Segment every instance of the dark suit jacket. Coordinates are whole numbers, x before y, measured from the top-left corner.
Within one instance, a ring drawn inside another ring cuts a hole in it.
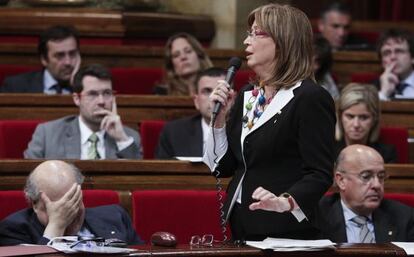
[[[77,159],[81,158],[80,133],[78,116],[72,115],[38,125],[32,137],[32,139],[24,153],[24,157],[28,159]],[[105,133],[105,147],[106,159],[116,159],[120,158],[127,159],[140,159],[142,156],[140,151],[141,147],[139,134],[135,131],[129,128],[124,126],[126,134],[134,139],[134,143],[121,151],[119,151],[115,140]]]
[[[201,115],[195,115],[197,116],[183,118],[169,122],[165,125],[160,135],[159,143],[155,152],[156,158],[161,159],[168,159],[173,158],[177,156],[202,157],[203,153],[203,133],[201,123]]]
[[[117,205],[109,205],[92,208],[86,208],[84,225],[97,237],[104,237],[105,239],[114,238],[122,240],[131,245],[143,243],[134,230],[129,217],[123,208]],[[9,216],[0,222],[0,245],[6,246],[4,245],[31,244],[46,244],[49,240],[43,237],[45,227],[40,223],[33,209],[29,208],[15,213]]]
[[[220,176],[225,177],[233,176],[228,188],[228,195],[225,205],[225,210],[228,218],[232,206],[231,202],[235,200],[235,191],[243,175],[242,191],[241,218],[248,239],[253,237],[272,236],[304,238],[304,231],[314,230],[313,226],[307,221],[298,222],[290,212],[280,213],[265,211],[250,211],[248,207],[253,201],[252,194],[257,187],[261,186],[277,195],[287,192],[294,198],[309,220],[313,219],[313,211],[319,200],[332,184],[332,173],[334,161],[334,143],[335,109],[333,99],[326,90],[309,80],[304,80],[300,86],[296,85],[288,90],[280,90],[268,107],[270,112],[263,114],[261,118],[246,135],[242,134],[242,120],[245,104],[251,96],[252,85],[243,89],[236,100],[226,126],[229,145],[227,152],[220,161],[216,171],[220,171]],[[243,151],[241,147],[243,142]]]
[[[396,163],[398,159],[396,150],[394,145],[391,145],[378,142],[375,142],[367,144],[381,154],[380,155],[383,157],[385,163]],[[343,140],[336,142],[336,156],[338,156],[342,149],[346,148],[345,141]]]
[[[1,93],[44,93],[43,74],[43,70],[41,71],[37,71],[19,74],[14,76],[6,77],[4,80],[3,84],[0,88]]]
[[[375,237],[377,243],[384,243],[394,241],[405,241],[410,242],[414,241],[414,209],[396,201],[383,199],[380,206],[372,214],[374,226]],[[321,229],[323,238],[327,238],[337,243],[347,242],[345,223],[342,206],[340,200],[340,195],[337,193],[332,195],[323,197],[319,203],[319,211],[317,217],[317,222]]]

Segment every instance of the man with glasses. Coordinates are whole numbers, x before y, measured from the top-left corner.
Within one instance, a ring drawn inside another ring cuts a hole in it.
[[[53,160],[40,163],[28,176],[24,190],[25,195],[30,204],[30,207],[12,214],[0,222],[0,245],[35,244],[46,244],[50,240],[56,237],[67,236],[78,236],[81,238],[88,238],[115,239],[124,243],[134,245],[143,243],[134,230],[130,219],[126,211],[121,207],[117,205],[108,205],[91,208],[85,208],[82,199],[82,194],[81,185],[84,179],[83,175],[75,166],[62,161]]]
[[[342,150],[338,157],[335,170],[335,182],[340,192],[321,198],[319,205],[319,212],[317,216],[317,223],[321,230],[323,238],[328,238],[333,241],[339,243],[345,242],[352,243],[382,243],[394,241],[414,241],[414,215],[413,208],[392,200],[383,199],[384,191],[384,183],[387,177],[384,167],[384,161],[380,154],[372,148],[367,146],[354,144],[347,147]]]
[[[156,158],[163,159],[170,159],[178,156],[193,157],[202,157],[204,150],[204,143],[207,137],[209,127],[211,112],[208,99],[211,93],[217,85],[217,80],[224,80],[227,72],[223,69],[214,67],[203,71],[197,75],[195,93],[193,97],[195,107],[200,113],[191,117],[187,117],[172,121],[166,124],[161,133],[159,143],[155,153]]]
[[[24,157],[30,159],[116,159],[120,158],[125,159],[141,159],[141,147],[139,134],[135,131],[123,125],[117,111],[116,103],[114,93],[112,89],[112,78],[110,72],[105,68],[99,65],[90,65],[80,70],[76,75],[74,81],[74,87],[73,100],[75,105],[79,107],[79,115],[73,115],[41,124],[36,129],[33,135],[32,139],[24,153]]]
[[[71,80],[79,68],[81,62],[81,58],[79,48],[78,32],[72,27],[58,25],[51,27],[45,31],[40,36],[38,46],[38,53],[44,70],[19,74],[15,76],[7,77],[0,88],[0,92],[5,93],[34,93],[57,94],[68,94],[72,93],[72,89]]]

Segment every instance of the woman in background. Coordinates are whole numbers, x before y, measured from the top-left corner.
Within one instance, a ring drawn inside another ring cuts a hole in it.
[[[378,151],[382,156],[385,163],[393,163],[397,161],[397,155],[395,147],[392,145],[385,144],[378,141],[380,129],[380,111],[378,91],[373,85],[354,83],[350,83],[342,90],[341,95],[337,104],[338,109],[337,114],[338,119],[336,135],[337,144],[336,145],[336,150],[337,156],[343,148],[349,145],[356,144],[368,145]]]
[[[196,78],[198,72],[206,69],[212,67],[212,63],[199,42],[192,35],[185,33],[178,33],[170,37],[167,42],[165,48],[165,71],[164,84],[162,85],[156,86],[154,90],[155,94],[168,95],[194,95],[195,91],[195,85],[194,85]]]

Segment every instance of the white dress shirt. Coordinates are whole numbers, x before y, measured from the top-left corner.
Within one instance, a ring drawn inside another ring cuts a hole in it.
[[[57,94],[57,90],[53,87],[58,84],[57,80],[54,79],[54,78],[47,69],[45,69],[43,74],[43,78],[44,92],[46,94],[52,95]],[[62,88],[62,94],[71,94],[71,93],[68,89],[64,88]]]
[[[81,117],[79,115],[78,120],[79,118],[79,123],[81,143],[81,160],[85,160],[88,159],[88,155],[89,147],[91,146],[91,142],[88,141],[89,137],[94,133],[83,121]],[[105,159],[106,156],[105,151],[105,141],[104,137],[106,132],[103,130],[96,132],[96,136],[97,135],[99,139],[97,143],[97,150],[101,159]],[[120,142],[116,142],[118,150],[121,151],[131,145],[134,141],[134,139],[130,136],[128,136],[128,140]]]

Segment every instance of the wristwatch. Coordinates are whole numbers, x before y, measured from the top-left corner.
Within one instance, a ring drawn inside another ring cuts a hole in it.
[[[293,211],[294,207],[294,203],[293,199],[291,195],[287,193],[283,193],[282,195],[281,193],[281,197],[283,197],[287,199],[290,207],[291,208],[287,211],[289,212]]]

